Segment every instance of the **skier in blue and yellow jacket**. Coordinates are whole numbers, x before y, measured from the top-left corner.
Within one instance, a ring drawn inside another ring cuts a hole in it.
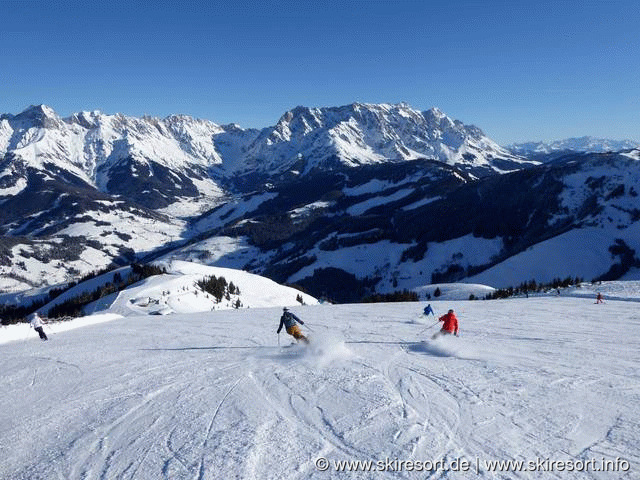
[[[279,334],[283,326],[286,328],[286,332],[291,335],[297,340],[301,340],[305,342],[305,343],[309,343],[309,340],[302,333],[300,327],[295,323],[298,322],[303,326],[304,322],[294,314],[289,311],[287,307],[283,307],[283,313],[280,319],[280,324],[277,333]]]

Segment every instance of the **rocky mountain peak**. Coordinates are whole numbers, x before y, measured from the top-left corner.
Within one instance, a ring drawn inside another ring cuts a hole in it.
[[[52,108],[43,104],[31,105],[22,112],[17,115],[13,116],[11,120],[15,123],[19,123],[23,125],[27,124],[34,127],[47,128],[57,128],[61,126],[62,122],[60,118]]]

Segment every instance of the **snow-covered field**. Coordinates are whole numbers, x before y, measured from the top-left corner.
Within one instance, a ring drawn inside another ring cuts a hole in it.
[[[424,303],[294,306],[293,310],[305,321],[312,345],[288,347],[291,337],[276,334],[281,308],[256,308],[122,317],[66,331],[50,332],[50,342],[40,342],[32,331],[30,339],[0,344],[3,366],[0,377],[0,479],[181,479],[434,478],[640,478],[640,314],[637,303],[611,300],[597,306],[592,299],[560,296],[496,301],[431,301],[438,315],[453,307],[461,321],[461,337],[432,340],[434,317],[420,317]],[[521,460],[529,471],[491,471],[489,461]],[[372,471],[338,471],[342,461],[372,461]],[[604,466],[618,471],[596,472]]]

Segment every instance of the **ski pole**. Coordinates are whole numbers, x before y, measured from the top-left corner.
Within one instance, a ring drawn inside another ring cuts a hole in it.
[[[419,334],[420,335],[427,331],[429,329],[436,325],[438,325],[440,321],[438,319],[438,321],[422,330]]]
[[[278,347],[280,347],[280,334],[279,332],[277,333],[278,339]]]

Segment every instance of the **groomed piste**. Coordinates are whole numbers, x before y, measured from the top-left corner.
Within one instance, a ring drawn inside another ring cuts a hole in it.
[[[0,373],[0,479],[151,479],[503,478],[638,479],[640,464],[640,316],[637,291],[608,284],[618,299],[595,305],[595,296],[547,296],[493,301],[431,300],[436,316],[453,307],[460,321],[461,337],[430,340],[436,318],[421,316],[425,303],[290,306],[305,323],[303,330],[311,339],[311,345],[288,347],[292,337],[275,335],[282,309],[278,306],[151,315],[133,301],[144,288],[164,288],[155,281],[120,294],[113,304],[118,311],[103,310],[98,317],[75,320],[89,325],[63,331],[49,328],[49,342],[40,342],[34,332],[0,344],[3,367]],[[417,465],[437,467],[425,474],[407,470],[408,462],[432,462]],[[455,460],[469,462],[469,471],[448,472]],[[552,462],[571,462],[582,470],[562,471]],[[520,461],[525,470],[515,471],[518,463],[491,467],[493,461]],[[251,285],[239,285],[244,295],[250,295]],[[600,472],[593,470],[603,465],[618,471]],[[346,465],[340,462],[374,462]]]

